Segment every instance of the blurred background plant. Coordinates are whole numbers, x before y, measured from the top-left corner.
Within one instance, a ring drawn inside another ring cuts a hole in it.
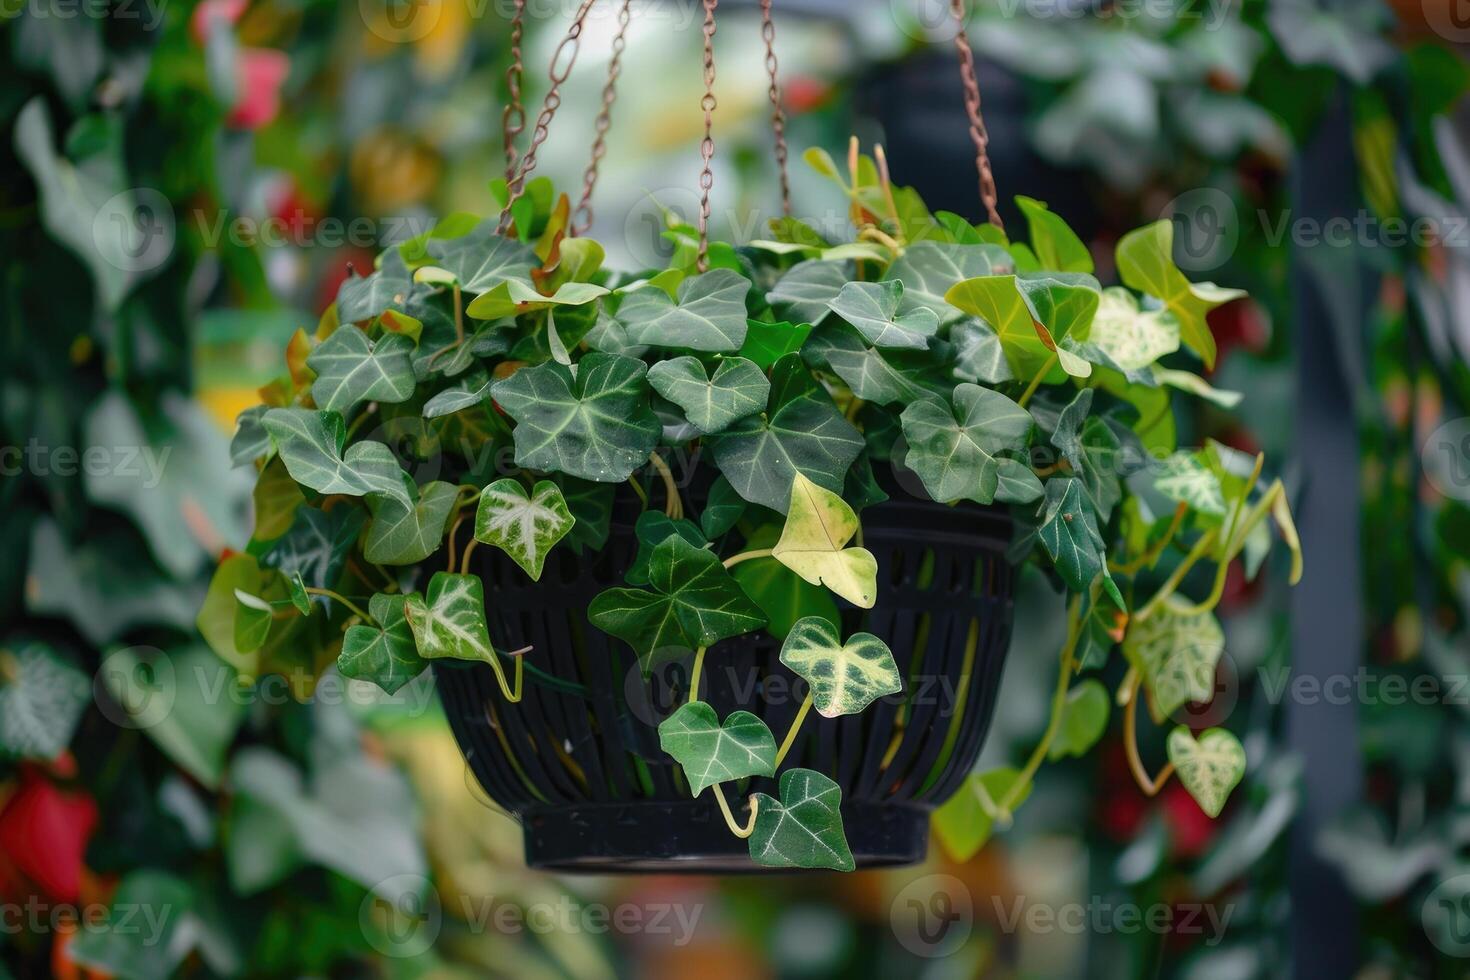
[[[511,1],[231,0],[75,7],[35,1],[4,6],[4,304],[0,445],[12,449],[0,492],[0,764],[0,902],[43,908],[38,928],[0,929],[0,976],[327,975],[833,975],[1287,975],[1293,952],[1293,847],[1332,861],[1363,910],[1354,960],[1383,974],[1424,973],[1462,963],[1470,869],[1462,866],[1470,748],[1463,701],[1354,703],[1361,743],[1343,750],[1363,775],[1358,803],[1308,842],[1290,836],[1303,807],[1303,763],[1288,732],[1293,616],[1278,568],[1232,574],[1222,615],[1228,641],[1209,722],[1240,734],[1252,763],[1238,800],[1213,824],[1175,784],[1152,801],[1133,788],[1116,729],[1095,759],[1047,767],[1019,822],[972,856],[935,846],[926,866],[851,879],[553,879],[523,869],[517,829],[474,786],[423,679],[389,699],[343,682],[309,691],[292,673],[245,682],[203,647],[194,619],[214,561],[245,543],[249,482],[229,465],[228,432],[296,328],[313,325],[349,269],[452,212],[490,210],[489,181],[499,174]],[[1301,361],[1329,361],[1345,386],[1361,452],[1363,642],[1339,656],[1344,674],[1435,678],[1445,692],[1465,677],[1470,547],[1462,425],[1470,405],[1470,285],[1463,223],[1470,204],[1464,61],[1435,4],[1393,12],[1373,1],[1319,8],[1306,0],[1104,5],[1048,0],[977,5],[970,22],[1002,198],[1027,193],[1068,217],[1104,267],[1120,232],[1163,215],[1176,218],[1181,266],[1253,294],[1211,315],[1223,355],[1211,384],[1248,394],[1244,427],[1205,407],[1178,434],[1300,460]],[[978,216],[947,3],[776,2],[782,93],[792,147],[883,141],[897,177],[935,206]],[[699,163],[697,4],[634,3],[590,232],[629,265],[659,262],[663,208],[694,214]],[[778,213],[758,8],[729,1],[719,11],[714,231],[738,244]],[[1059,601],[1039,577],[1025,582],[1000,712],[980,770],[1018,762],[1045,725]],[[1306,148],[1337,126],[1353,213],[1434,222],[1435,233],[1390,247],[1361,232],[1341,249],[1299,242]],[[538,170],[565,188],[581,184],[617,27],[617,3],[595,3]],[[653,930],[494,927],[488,914],[570,903],[697,912],[692,942]],[[571,5],[528,4],[526,109],[533,122]],[[797,164],[791,174],[797,213],[821,223],[846,211],[827,183]],[[1302,284],[1326,285],[1333,335],[1304,340]],[[1198,930],[1126,927],[1121,907],[1199,914]],[[1021,908],[1083,909],[1083,929],[1014,919]],[[161,938],[126,921],[132,906],[173,908]],[[1294,493],[1329,494],[1301,464],[1283,474]],[[65,908],[97,910],[95,922],[56,921]],[[1223,938],[1199,910],[1230,916]]]

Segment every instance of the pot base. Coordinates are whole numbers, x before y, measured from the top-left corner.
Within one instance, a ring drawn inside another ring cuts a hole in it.
[[[734,874],[745,873],[798,873],[800,869],[769,868],[751,861],[746,840],[733,836],[708,791],[703,798],[675,802],[648,800],[621,804],[592,804],[528,810],[522,817],[527,865],[546,870],[597,874],[644,873]],[[858,869],[896,867],[921,862],[926,856],[930,809],[920,805],[859,803],[842,807],[842,816],[849,845]]]

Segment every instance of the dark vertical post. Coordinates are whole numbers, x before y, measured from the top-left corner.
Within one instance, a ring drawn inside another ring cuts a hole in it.
[[[1346,346],[1362,343],[1367,295],[1360,295],[1366,276],[1360,265],[1349,275],[1326,284],[1307,251],[1298,246],[1292,256],[1297,390],[1295,443],[1305,491],[1297,517],[1308,570],[1292,596],[1293,673],[1325,680],[1332,675],[1356,673],[1364,646],[1360,542],[1359,445],[1352,400],[1355,382],[1342,367],[1361,363],[1357,351]],[[1289,876],[1292,907],[1294,975],[1308,977],[1349,977],[1356,971],[1356,906],[1337,870],[1317,857],[1314,844],[1326,822],[1360,798],[1362,783],[1357,704],[1301,703],[1288,699],[1287,734],[1291,750],[1303,758],[1304,799],[1290,842]],[[1292,181],[1293,221],[1353,215],[1360,201],[1346,95],[1340,92],[1297,161]],[[1323,287],[1350,291],[1349,302],[1333,302]]]

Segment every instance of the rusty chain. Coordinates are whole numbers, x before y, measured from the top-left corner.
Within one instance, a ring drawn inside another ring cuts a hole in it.
[[[549,126],[561,102],[560,89],[569,76],[576,59],[586,18],[595,0],[583,0],[577,11],[572,25],[553,53],[548,72],[550,84],[534,126],[530,143],[513,179],[509,181],[507,200],[499,220],[499,233],[504,234],[510,229],[512,208],[523,194],[526,180],[536,167],[538,150],[549,134]]]
[[[710,192],[713,184],[712,163],[714,144],[712,135],[713,113],[718,103],[713,91],[716,77],[714,59],[713,40],[716,30],[715,13],[718,0],[703,0],[704,15],[703,30],[703,66],[704,92],[700,103],[704,113],[704,134],[700,146],[703,165],[699,180],[701,193],[698,232],[697,270],[701,273],[708,271],[708,229],[710,213]]]
[[[591,201],[598,176],[600,162],[606,152],[606,136],[610,127],[612,109],[616,96],[616,84],[620,75],[622,58],[626,45],[626,35],[630,19],[630,0],[622,0],[617,16],[617,29],[613,41],[606,82],[602,90],[601,107],[595,121],[595,132],[590,161],[584,173],[582,193],[571,223],[571,232],[574,236],[585,234],[592,224],[594,217]]]
[[[789,217],[791,213],[790,192],[787,161],[788,153],[785,132],[785,114],[782,107],[778,78],[778,61],[775,52],[775,29],[772,17],[772,0],[761,0],[762,36],[765,47],[765,64],[769,78],[768,94],[772,109],[771,119],[775,145],[775,156],[778,169],[783,215]]]
[[[966,110],[969,117],[971,138],[975,148],[980,197],[986,209],[990,224],[1003,230],[1004,226],[997,209],[998,196],[988,154],[988,136],[981,112],[981,99],[975,71],[973,54],[966,30],[967,17],[963,0],[951,0],[950,5],[957,29],[954,42],[959,57]]]
[[[515,140],[524,131],[525,119],[521,86],[524,73],[524,68],[521,44],[523,35],[526,0],[516,0],[511,24],[510,41],[511,64],[507,68],[505,77],[508,91],[508,101],[502,116],[503,141],[506,163],[505,177],[508,185],[514,178],[518,157]]]

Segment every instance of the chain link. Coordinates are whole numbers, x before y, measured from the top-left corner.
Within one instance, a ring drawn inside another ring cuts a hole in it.
[[[704,15],[703,28],[703,65],[704,93],[700,103],[704,113],[704,133],[700,148],[703,165],[699,180],[700,191],[700,212],[698,224],[698,242],[697,270],[702,273],[708,271],[708,229],[710,213],[710,192],[713,184],[712,163],[714,144],[712,135],[713,113],[718,104],[713,91],[716,77],[714,59],[713,40],[716,30],[715,13],[718,0],[703,0]]]
[[[499,233],[504,234],[510,229],[512,208],[523,194],[526,180],[536,167],[538,150],[549,134],[549,126],[561,102],[560,89],[569,76],[579,50],[581,36],[586,18],[595,0],[583,0],[577,11],[572,25],[553,53],[548,71],[550,84],[535,124],[529,146],[513,179],[509,181],[508,197],[499,219]]]
[[[612,109],[616,96],[616,84],[621,72],[621,63],[626,44],[626,34],[630,19],[630,0],[622,0],[617,16],[617,30],[612,43],[612,52],[606,81],[602,91],[600,110],[596,118],[594,140],[592,145],[590,162],[585,170],[581,197],[570,223],[573,236],[585,234],[593,223],[594,215],[591,202],[598,176],[600,162],[606,152],[606,136],[610,127]]]
[[[510,41],[511,64],[506,69],[506,81],[508,92],[508,101],[502,116],[503,141],[506,163],[505,177],[508,184],[514,179],[518,157],[514,141],[524,130],[525,114],[522,102],[522,83],[524,68],[521,44],[523,35],[526,0],[516,0],[511,24]]]
[[[775,29],[772,17],[772,0],[761,0],[762,32],[765,48],[765,64],[769,78],[768,94],[772,109],[771,118],[775,144],[775,157],[777,162],[783,214],[788,218],[791,214],[790,189],[788,173],[788,150],[785,133],[785,118],[778,81],[778,61],[775,52]]]
[[[951,0],[950,5],[957,29],[954,41],[959,58],[965,97],[965,106],[969,117],[971,138],[975,148],[980,197],[986,209],[990,224],[1003,230],[1004,226],[997,209],[998,196],[988,154],[988,136],[981,112],[981,99],[975,71],[973,54],[966,30],[967,16],[963,0]]]

